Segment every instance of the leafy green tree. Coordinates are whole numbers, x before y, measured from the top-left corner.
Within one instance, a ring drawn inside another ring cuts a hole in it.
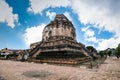
[[[2,55],[0,52],[0,57],[4,57],[6,55]]]
[[[14,57],[15,58],[19,55],[17,53],[13,52],[9,54],[8,53],[7,58],[11,58]]]
[[[93,61],[95,61],[97,57],[96,54],[97,56],[97,50],[92,46],[87,46],[86,48],[88,49],[91,54],[90,54],[93,59]]]
[[[120,42],[118,46],[115,50],[115,54],[118,59],[120,56]]]
[[[105,50],[106,54],[109,56],[111,56],[112,52],[110,48],[109,48]]]
[[[0,51],[0,58],[2,56]]]
[[[104,51],[99,51],[99,54],[102,59],[104,56]]]
[[[92,46],[87,46],[86,48],[91,52],[97,52],[97,50]]]
[[[107,58],[107,50],[101,50],[103,51],[99,51],[99,54],[101,58]]]

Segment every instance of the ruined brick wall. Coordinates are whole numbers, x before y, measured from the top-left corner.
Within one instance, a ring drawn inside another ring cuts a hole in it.
[[[46,41],[47,40],[51,37],[54,36],[60,36],[69,37],[74,40],[76,40],[76,37],[75,28],[74,28],[72,23],[62,14],[59,14],[55,16],[57,17],[53,20],[55,21],[53,21],[45,27],[45,28],[42,34],[44,34],[42,36],[42,40]]]

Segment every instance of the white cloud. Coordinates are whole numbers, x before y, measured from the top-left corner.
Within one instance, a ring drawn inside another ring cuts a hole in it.
[[[27,12],[33,12],[32,8],[30,7],[28,7]]]
[[[34,43],[42,40],[42,34],[43,30],[46,25],[44,24],[39,25],[41,26],[35,26],[28,28],[25,30],[25,34],[23,36],[25,42],[28,46],[32,43]]]
[[[114,0],[101,0],[103,1],[99,0],[95,0],[89,1],[91,0],[86,0],[82,1],[84,0],[78,0],[80,1],[76,0],[78,1],[73,1],[72,8],[74,11],[74,12],[78,14],[80,22],[81,22],[86,25],[87,24],[93,24],[94,26],[95,27],[101,29],[103,29],[107,31],[115,33],[119,33],[120,31],[117,30],[120,30],[120,22],[119,24],[120,20],[120,14],[119,14],[120,12],[118,12],[118,14],[117,15],[115,11],[113,15],[113,10],[111,10],[111,6],[113,7],[117,5],[116,4],[111,2]],[[117,10],[119,10],[119,8],[120,6],[119,6],[115,8],[117,8]],[[120,5],[120,2],[119,3]]]
[[[120,33],[120,11],[119,9],[120,5],[120,1],[118,0],[115,1],[111,0],[91,0],[93,1],[87,0],[74,0],[76,1],[72,0],[46,0],[48,1],[42,0],[30,0],[30,8],[29,6],[28,11],[31,11],[35,13],[35,14],[38,13],[43,13],[41,12],[47,8],[51,7],[53,8],[63,6],[61,7],[66,7],[70,6],[73,10],[76,14],[77,12],[80,22],[81,22],[86,25],[87,24],[93,24],[95,28],[103,29],[110,32],[116,33]]]
[[[120,35],[119,37],[120,33],[120,9],[119,11],[120,5],[120,0],[115,0],[117,1],[111,0],[86,0],[82,1],[84,0],[79,0],[73,1],[71,0],[73,4],[71,6],[74,12],[78,14],[79,21],[85,25],[89,24],[93,24],[95,26],[92,26],[101,30],[99,31],[104,30],[111,32],[109,33],[114,33],[114,36],[108,39],[98,39],[94,36],[92,37],[86,38],[86,40],[94,42],[97,42],[98,44],[98,49],[105,49],[109,47],[116,47],[118,44],[120,40]],[[87,32],[85,32],[85,35],[87,35]]]
[[[53,20],[56,14],[57,13],[53,12],[47,11],[46,13],[46,17],[47,16],[51,19],[49,20]]]
[[[93,37],[95,36],[95,32],[89,28],[89,26],[85,27],[84,27],[80,30],[84,32],[84,37],[86,41],[89,41],[97,43],[99,41],[95,38],[97,37]]]
[[[89,26],[81,28],[81,31],[86,32],[89,28]]]
[[[88,37],[90,38],[85,38],[86,41],[95,42],[93,43],[98,43],[100,41],[95,37]]]
[[[96,48],[99,50],[104,50],[108,48],[116,48],[120,42],[118,41],[120,41],[120,37],[118,36],[113,36],[112,38],[106,39],[97,39],[95,36],[95,35],[94,31],[91,30],[89,26],[85,27],[84,27],[80,30],[84,32],[84,37],[86,41],[97,43],[98,45]]]
[[[0,0],[0,22],[4,23],[8,23],[6,24],[12,28],[14,28],[15,25],[14,22],[18,22],[18,15],[16,14],[11,13],[13,12],[12,6],[11,8],[9,5],[4,1],[6,0]]]
[[[120,42],[120,37],[112,37],[114,38],[106,39],[105,39],[98,43],[98,45],[97,49],[99,50],[103,50],[109,48],[116,48]]]
[[[64,12],[66,13],[62,13],[71,21],[72,21],[72,19],[69,12]]]
[[[99,32],[103,31],[104,30],[111,32],[109,33],[114,33],[114,36],[112,38],[106,39],[97,39],[94,34],[94,31],[89,30],[86,32],[84,33],[90,38],[86,38],[86,40],[91,41],[98,43],[98,47],[100,50],[100,48],[102,49],[103,42],[106,46],[103,47],[105,48],[110,47],[107,45],[112,44],[111,45],[113,44],[115,48],[115,45],[116,47],[119,41],[118,40],[120,39],[120,10],[119,11],[120,5],[120,0],[115,0],[117,1],[111,0],[91,0],[93,1],[89,0],[46,0],[48,1],[44,0],[30,0],[30,8],[29,6],[28,11],[33,12],[34,14],[38,13],[42,14],[42,11],[50,7],[52,7],[53,8],[62,6],[63,7],[68,7],[68,6],[72,8],[73,12],[77,14],[80,22],[84,24],[85,25],[91,24],[95,26],[92,27],[98,28],[100,30]],[[114,42],[115,42],[117,43],[113,43]],[[68,15],[67,13],[66,15]],[[116,37],[118,38],[115,38]],[[116,41],[118,41],[118,42],[117,42]]]
[[[71,4],[69,0],[30,0],[30,5],[32,5],[28,8],[27,12],[28,11],[32,12],[36,14],[38,13],[42,14],[42,11],[47,8],[52,7],[53,8],[58,7],[62,7],[60,6],[65,7],[66,7],[70,5]]]
[[[93,31],[90,29],[86,31],[85,34],[87,37],[93,37],[94,35],[94,31]]]
[[[99,50],[104,50],[108,48],[116,48],[120,42],[120,36],[116,36],[116,35],[108,39],[97,39],[95,36],[95,35],[94,31],[91,30],[89,26],[88,27],[84,27],[80,30],[84,32],[84,37],[86,41],[97,43],[98,45],[96,48]]]

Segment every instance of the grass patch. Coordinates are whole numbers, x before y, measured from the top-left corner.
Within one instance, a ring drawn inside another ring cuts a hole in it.
[[[24,76],[31,77],[36,77],[34,78],[41,77],[46,77],[53,74],[47,71],[27,71],[23,73]]]

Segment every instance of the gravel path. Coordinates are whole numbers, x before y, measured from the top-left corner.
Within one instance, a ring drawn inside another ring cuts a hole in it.
[[[90,79],[91,80],[120,80],[120,60],[118,59],[115,58],[117,57],[111,57],[107,58],[107,59],[104,64],[102,64],[99,70],[97,71],[99,72],[97,72],[93,75],[92,76]]]
[[[40,64],[24,62],[18,62],[12,61],[0,60],[0,76],[5,78],[5,80],[120,80],[120,60],[115,59],[115,57],[110,57],[109,59],[108,57],[104,64],[103,64],[98,68],[100,69],[87,69],[80,67],[82,68],[71,67],[52,65],[44,64]]]

